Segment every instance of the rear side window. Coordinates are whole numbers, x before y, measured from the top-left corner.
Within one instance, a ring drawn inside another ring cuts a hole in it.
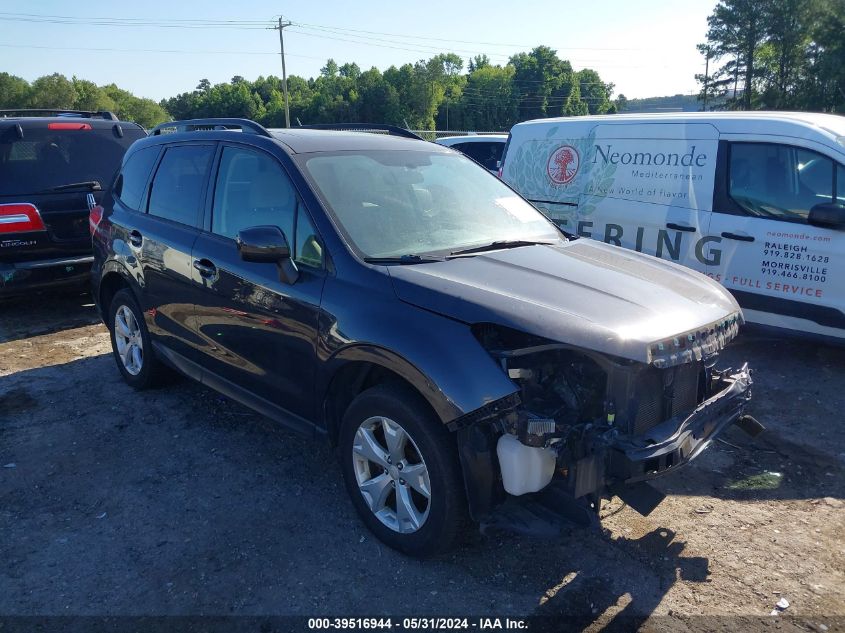
[[[143,136],[143,132],[133,126],[123,125],[124,137],[118,138],[111,127],[104,128],[94,127],[71,129],[48,129],[48,122],[38,122],[39,128],[28,122],[22,122],[23,138],[18,136],[14,125],[4,124],[0,129],[0,195],[17,195],[47,192],[54,187],[72,183],[96,180],[104,186],[112,181],[125,152],[133,141]]]
[[[810,209],[815,205],[832,202],[834,198],[834,164],[832,160],[815,152],[794,146],[760,143],[736,143],[731,145],[729,171],[729,195],[749,215],[796,222],[806,222]]]
[[[213,146],[203,145],[187,145],[167,148],[156,172],[150,194],[148,214],[191,226],[196,226],[207,175],[214,150]]]
[[[493,170],[497,169],[497,164],[501,157],[504,147],[504,143],[492,142],[467,142],[455,145],[454,147],[483,165],[486,169]]]
[[[149,177],[160,150],[159,146],[155,146],[142,149],[132,154],[127,160],[114,185],[114,194],[124,205],[133,210],[139,210]]]
[[[280,164],[272,157],[264,153],[236,147],[224,147],[219,167],[213,203],[212,232],[234,239],[241,229],[264,225],[277,226],[284,232],[289,244],[293,244],[294,219],[297,201],[293,186]]]

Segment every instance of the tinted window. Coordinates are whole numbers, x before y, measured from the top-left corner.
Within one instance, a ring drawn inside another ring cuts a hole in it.
[[[322,247],[318,239],[316,232],[308,214],[300,205],[298,209],[296,228],[296,232],[295,261],[311,266],[318,267],[322,266]]]
[[[840,204],[845,204],[845,168],[841,165],[837,165],[837,202]]]
[[[500,160],[504,146],[504,143],[494,142],[466,142],[454,146],[455,148],[469,156],[490,170],[496,170],[498,161]]]
[[[751,215],[793,221],[806,221],[810,209],[817,204],[833,202],[833,162],[820,154],[796,147],[772,144],[741,143],[732,145],[730,153],[729,189],[731,198]]]
[[[143,136],[142,132],[133,126],[124,125],[124,138],[117,138],[111,128],[64,130],[48,129],[46,121],[42,128],[35,128],[28,124],[22,124],[25,137],[19,138],[13,125],[4,124],[0,129],[0,195],[13,195],[39,193],[64,184],[95,180],[105,186],[112,181],[126,150],[133,141]]]
[[[151,171],[158,156],[160,147],[156,146],[139,150],[128,158],[114,186],[114,193],[121,201],[125,205],[131,209],[135,210],[139,209]]]
[[[196,226],[207,172],[214,152],[213,146],[188,145],[167,148],[158,168],[152,185],[148,209],[150,214],[187,225]]]
[[[278,162],[272,157],[264,153],[233,147],[224,147],[215,188],[212,222],[212,232],[234,239],[240,229],[256,226],[267,225],[278,226],[285,234],[288,241],[292,242],[296,201],[296,197],[292,184]]]

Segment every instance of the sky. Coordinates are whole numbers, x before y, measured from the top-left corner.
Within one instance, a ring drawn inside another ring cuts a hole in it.
[[[295,24],[285,29],[287,75],[316,76],[329,57],[340,63],[355,62],[364,70],[374,66],[382,70],[445,52],[454,52],[466,59],[485,52],[494,64],[505,64],[509,56],[544,43],[579,70],[590,67],[615,86],[614,94],[633,98],[698,92],[694,74],[704,72],[704,62],[695,45],[704,41],[708,18],[716,0],[598,0],[576,3],[564,0],[488,0],[484,2],[381,0],[242,1],[238,3],[188,0],[146,0],[134,3],[84,3],[55,0],[0,0],[0,70],[31,80],[55,72],[104,84],[113,83],[140,96],[158,100],[194,89],[202,77],[218,84],[239,75],[251,80],[261,75],[281,75],[278,32],[263,26],[281,15]],[[117,19],[147,24],[124,26],[107,24]],[[172,29],[149,23],[164,20],[179,25]],[[216,21],[215,27],[197,25],[196,20]],[[232,21],[223,29],[217,21]]]

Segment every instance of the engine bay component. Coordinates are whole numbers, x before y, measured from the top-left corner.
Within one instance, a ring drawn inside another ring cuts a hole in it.
[[[498,439],[497,450],[502,477],[502,482],[506,492],[512,495],[516,496],[539,491],[550,483],[554,474],[557,457],[556,452],[551,449],[527,446],[514,436],[509,434],[504,434]]]

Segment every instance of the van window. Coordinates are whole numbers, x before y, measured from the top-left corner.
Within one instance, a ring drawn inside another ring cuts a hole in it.
[[[151,171],[159,154],[159,146],[153,146],[136,151],[129,157],[115,183],[114,188],[114,194],[124,205],[133,210],[139,210]]]
[[[810,209],[817,204],[833,202],[834,166],[833,161],[815,152],[792,146],[762,143],[736,143],[731,145],[729,169],[729,196],[746,212],[751,215],[793,222],[806,222]]]
[[[148,208],[149,214],[191,226],[196,226],[207,173],[214,151],[213,146],[204,145],[186,145],[168,148],[158,167],[152,186]]]
[[[212,233],[235,239],[241,229],[263,225],[278,226],[284,233],[289,243],[293,242],[293,234],[296,197],[293,187],[287,175],[275,159],[264,153],[236,147],[224,147],[222,155],[215,189],[212,219]]]

